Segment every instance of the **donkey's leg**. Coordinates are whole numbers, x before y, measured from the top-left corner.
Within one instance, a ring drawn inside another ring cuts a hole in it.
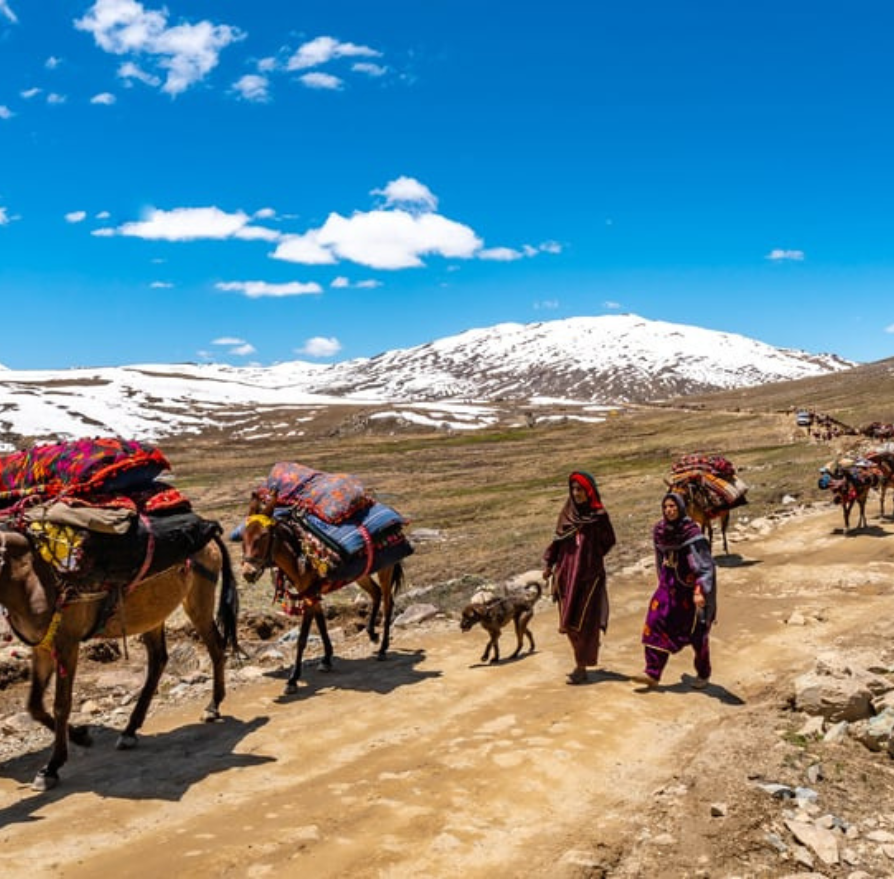
[[[382,595],[383,613],[382,629],[383,633],[381,643],[377,655],[378,660],[385,660],[390,646],[390,632],[394,607],[394,594],[399,585],[400,570],[398,566],[382,568],[378,574],[380,590]]]
[[[328,626],[324,610],[321,603],[318,603],[314,612],[314,616],[324,649],[324,654],[321,660],[321,670],[329,672],[332,668],[332,660],[334,653],[332,643],[328,631]]]
[[[225,696],[226,690],[225,682],[226,638],[215,622],[214,598],[217,575],[215,575],[216,567],[209,565],[208,574],[204,574],[195,566],[189,573],[189,587],[183,605],[187,615],[195,628],[207,651],[212,665],[212,696],[202,715],[202,721],[211,722],[220,719],[220,706]],[[220,589],[227,589],[226,576]],[[221,598],[221,606],[225,605],[223,592]]]
[[[298,692],[298,688],[297,683],[300,678],[304,651],[307,643],[310,628],[316,614],[310,608],[305,608],[301,621],[296,649],[295,661],[285,687],[285,693],[292,696]]]
[[[164,623],[156,628],[146,632],[141,636],[146,650],[147,658],[147,669],[145,681],[125,729],[119,736],[115,747],[120,750],[133,749],[137,744],[137,732],[142,726],[168,659],[166,644]]]
[[[379,642],[379,636],[375,628],[379,610],[382,604],[383,593],[379,585],[373,578],[368,576],[360,578],[356,584],[365,590],[370,597],[372,601],[369,619],[366,629],[370,640],[374,643]]]
[[[59,781],[59,770],[68,760],[68,722],[71,710],[74,678],[76,674],[78,657],[78,641],[64,637],[58,632],[53,645],[56,673],[56,680],[52,726],[54,733],[54,743],[49,761],[37,774],[32,783],[32,788],[40,792],[55,788]]]

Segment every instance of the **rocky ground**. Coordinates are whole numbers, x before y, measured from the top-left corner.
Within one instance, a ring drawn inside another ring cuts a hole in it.
[[[484,631],[460,632],[456,617],[430,608],[431,594],[412,595],[389,661],[377,664],[352,612],[332,620],[337,667],[326,675],[312,658],[297,697],[283,697],[283,669],[293,654],[284,619],[263,613],[243,621],[244,661],[230,663],[223,721],[208,726],[197,722],[209,690],[205,658],[183,629],[172,641],[170,666],[136,751],[114,751],[115,730],[122,728],[142,672],[140,645],[91,645],[78,676],[78,720],[91,723],[96,743],[90,750],[74,746],[59,789],[39,795],[29,785],[45,757],[50,736],[23,715],[25,650],[9,643],[0,664],[0,838],[4,876],[147,876],[174,869],[182,876],[310,875],[317,877],[547,876],[572,877],[880,877],[894,875],[894,763],[889,752],[894,656],[888,621],[894,589],[892,524],[876,520],[860,534],[842,535],[840,511],[822,506],[736,528],[728,556],[720,556],[721,614],[713,639],[715,675],[707,691],[692,690],[689,656],[673,657],[662,688],[648,692],[633,681],[641,660],[638,632],[654,575],[648,559],[609,573],[613,615],[600,668],[583,687],[564,684],[571,656],[545,600],[534,619],[537,652],[495,665],[480,665]]]

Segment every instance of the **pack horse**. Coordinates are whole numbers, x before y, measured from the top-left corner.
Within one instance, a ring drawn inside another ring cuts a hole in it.
[[[273,466],[265,485],[252,493],[247,515],[241,528],[243,578],[250,583],[257,582],[265,569],[273,569],[277,591],[287,608],[302,615],[295,657],[284,691],[289,695],[297,692],[305,649],[311,624],[316,621],[324,648],[322,668],[330,669],[333,653],[322,605],[323,596],[354,582],[368,594],[372,602],[366,630],[371,641],[378,644],[377,659],[387,658],[395,597],[405,577],[401,560],[414,551],[402,531],[407,521],[392,508],[376,501],[357,478],[349,474],[330,474],[291,462],[281,462]],[[381,639],[375,627],[381,610],[382,632]]]

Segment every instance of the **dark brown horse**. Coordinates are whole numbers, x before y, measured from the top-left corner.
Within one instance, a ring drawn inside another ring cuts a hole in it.
[[[27,536],[16,531],[0,529],[0,602],[7,610],[10,626],[21,640],[32,646],[31,686],[27,706],[32,717],[55,733],[50,759],[37,775],[32,785],[35,790],[47,790],[58,785],[59,771],[67,760],[69,738],[77,744],[90,745],[89,729],[69,725],[80,643],[102,627],[102,638],[121,638],[141,634],[148,660],[146,679],[128,722],[117,743],[119,749],[133,748],[137,742],[136,734],[143,723],[167,661],[165,621],[181,603],[209,653],[213,668],[213,696],[203,715],[206,722],[220,718],[219,706],[225,695],[224,665],[226,645],[236,643],[237,591],[228,552],[219,536],[177,565],[150,576],[129,587],[109,611],[107,592],[67,596],[54,570],[37,554]],[[52,715],[44,706],[44,694],[55,672],[56,682]],[[214,609],[215,586],[223,573],[217,623]]]
[[[347,584],[328,582],[316,571],[304,554],[297,533],[291,523],[273,516],[277,506],[277,495],[262,498],[256,491],[252,496],[242,532],[243,553],[242,575],[249,584],[256,582],[266,568],[276,567],[288,581],[288,586],[297,600],[306,602],[294,664],[285,688],[286,694],[295,694],[300,676],[303,653],[311,623],[316,620],[326,651],[323,666],[329,668],[332,652],[320,599],[324,595]],[[370,596],[372,603],[367,629],[370,640],[379,644],[377,659],[385,660],[390,643],[390,629],[395,596],[403,581],[403,568],[399,562],[381,568],[376,572],[360,576],[354,581]],[[381,641],[375,628],[380,608],[382,612],[382,632]]]

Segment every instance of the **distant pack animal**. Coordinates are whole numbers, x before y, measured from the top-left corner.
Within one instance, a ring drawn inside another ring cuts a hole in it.
[[[879,484],[880,472],[875,466],[862,459],[853,459],[845,457],[823,466],[817,486],[823,490],[829,490],[832,494],[834,504],[842,506],[845,534],[850,531],[851,512],[856,505],[858,511],[857,529],[865,528],[867,524],[865,508],[870,490]]]
[[[503,595],[476,595],[466,606],[462,612],[460,627],[463,632],[471,630],[476,624],[480,624],[490,636],[480,662],[487,662],[492,653],[491,664],[500,660],[499,641],[503,629],[513,623],[517,641],[516,648],[509,658],[517,658],[522,649],[526,637],[532,653],[535,649],[535,642],[529,627],[534,614],[534,608],[542,593],[542,586],[537,580],[508,592]]]
[[[718,455],[707,456],[691,454],[683,456],[673,463],[671,477],[665,481],[669,489],[681,495],[686,500],[686,512],[701,528],[708,538],[709,542],[713,542],[714,522],[720,522],[724,553],[729,554],[727,533],[732,509],[747,502],[746,495],[748,487],[736,474],[735,468],[725,457]]]
[[[880,496],[880,517],[885,518],[885,500],[888,489],[894,490],[894,450],[886,449],[874,451],[867,453],[866,457],[878,470],[877,486]]]

